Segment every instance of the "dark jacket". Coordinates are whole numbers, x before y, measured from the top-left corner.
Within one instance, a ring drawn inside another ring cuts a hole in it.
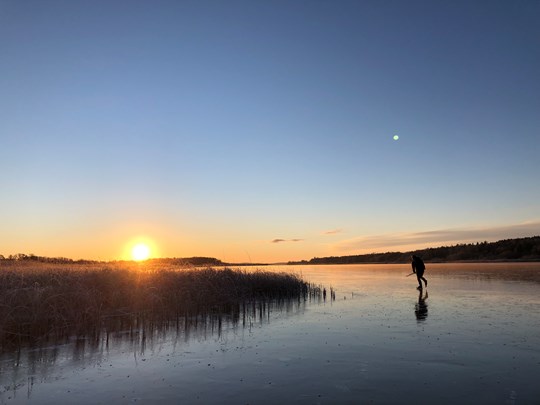
[[[411,265],[412,265],[412,269],[414,273],[418,273],[422,274],[423,273],[425,269],[425,265],[423,261],[420,257],[414,256]]]

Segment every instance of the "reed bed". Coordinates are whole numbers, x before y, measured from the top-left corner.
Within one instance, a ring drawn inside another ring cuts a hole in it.
[[[0,351],[10,350],[18,346],[37,343],[67,336],[98,335],[104,330],[133,329],[173,322],[189,322],[217,314],[231,316],[236,320],[246,322],[246,314],[265,310],[270,303],[320,298],[321,289],[304,281],[297,275],[262,271],[249,272],[237,269],[162,268],[131,263],[113,264],[71,265],[36,263],[4,263],[0,264]]]

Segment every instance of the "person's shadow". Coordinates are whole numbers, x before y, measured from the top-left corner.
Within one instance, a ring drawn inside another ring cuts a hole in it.
[[[420,322],[425,321],[428,315],[428,306],[426,302],[428,298],[428,296],[427,289],[424,296],[422,289],[419,293],[418,301],[419,302],[415,304],[415,313],[417,320],[417,322]]]

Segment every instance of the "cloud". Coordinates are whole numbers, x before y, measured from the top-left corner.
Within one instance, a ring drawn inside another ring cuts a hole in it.
[[[540,235],[540,221],[531,221],[518,224],[495,227],[461,228],[446,229],[411,233],[397,233],[369,236],[364,236],[342,241],[333,245],[334,249],[341,252],[360,252],[358,253],[379,252],[393,250],[419,249],[419,248],[449,245],[460,243],[468,243],[484,241],[493,241],[512,238]]]
[[[324,230],[323,235],[332,235],[340,233],[344,232],[343,231],[342,229],[335,229],[333,230],[325,231]]]
[[[290,242],[299,242],[304,240],[302,239],[284,239],[276,238],[278,239],[274,239],[270,242],[273,243]]]

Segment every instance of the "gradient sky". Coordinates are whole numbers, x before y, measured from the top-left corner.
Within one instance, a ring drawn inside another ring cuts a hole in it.
[[[31,253],[47,256],[109,260],[128,257],[126,250],[136,239],[151,241],[156,257],[214,256],[225,261],[275,262],[325,256],[401,250],[540,234],[540,1],[78,1],[48,1],[0,0],[0,254]]]

